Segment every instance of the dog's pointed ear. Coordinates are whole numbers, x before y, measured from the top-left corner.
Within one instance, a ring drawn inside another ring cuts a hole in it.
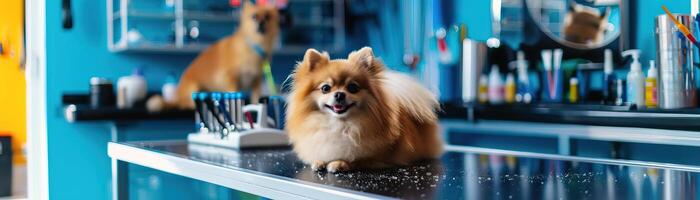
[[[304,58],[302,62],[302,67],[306,67],[309,71],[313,71],[325,65],[329,62],[329,56],[326,52],[322,53],[312,48],[311,48],[306,51]]]
[[[383,65],[375,60],[376,58],[374,57],[373,50],[369,47],[364,47],[360,49],[361,50],[351,52],[348,57],[348,59],[350,62],[355,64],[369,71],[370,73],[375,74],[381,72],[383,69]]]
[[[603,13],[600,17],[600,20],[604,20],[608,18],[607,17],[611,14],[611,10],[610,7],[607,7]]]

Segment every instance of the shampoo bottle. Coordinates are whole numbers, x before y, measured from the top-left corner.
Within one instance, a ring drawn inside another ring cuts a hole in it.
[[[639,108],[645,106],[645,80],[639,60],[640,50],[627,50],[622,53],[623,56],[631,56],[633,60],[630,66],[631,66],[630,70],[627,75],[627,98],[626,103],[631,105],[636,104]]]
[[[488,99],[490,104],[495,105],[502,104],[504,100],[504,92],[503,81],[497,65],[493,65],[488,79],[489,80],[488,89]]]
[[[657,90],[657,69],[656,69],[654,60],[649,61],[650,65],[650,66],[647,72],[647,77],[645,83],[645,101],[646,107],[651,108],[656,108],[657,106],[658,101]]]

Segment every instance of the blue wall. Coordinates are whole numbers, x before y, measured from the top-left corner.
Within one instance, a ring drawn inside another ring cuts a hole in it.
[[[67,123],[63,117],[61,98],[63,92],[86,92],[89,78],[93,76],[102,76],[115,80],[120,76],[129,74],[134,67],[145,66],[144,70],[149,80],[149,87],[153,90],[157,90],[163,82],[166,74],[172,71],[181,71],[188,65],[193,56],[114,54],[107,51],[106,36],[105,1],[91,0],[72,0],[75,26],[72,30],[63,30],[60,25],[60,1],[47,1],[46,5],[47,39],[47,104],[50,198],[55,199],[110,199],[110,163],[105,147],[110,138],[109,123]],[[638,25],[634,33],[638,34],[636,42],[638,47],[645,50],[654,49],[653,17],[661,13],[660,6],[663,2],[676,12],[689,12],[689,0],[676,1],[645,0],[637,2],[637,13],[632,20],[638,20]],[[454,14],[457,18],[456,22],[465,22],[469,27],[470,37],[480,40],[484,40],[491,36],[490,20],[490,1],[456,1]],[[129,135],[129,139],[181,138],[185,135],[181,130],[191,128],[190,124],[185,122],[168,126],[155,123],[141,123],[123,127],[119,130]],[[273,63],[280,67],[275,75],[279,82],[293,67],[294,62],[300,55],[276,57]],[[643,61],[655,57],[655,52],[644,51]],[[364,44],[362,41],[349,44]]]
[[[145,72],[149,78],[150,87],[154,89],[159,87],[168,72],[182,70],[189,62],[192,56],[135,55],[112,54],[107,51],[105,1],[83,0],[73,0],[74,28],[70,30],[63,30],[61,26],[60,1],[46,1],[47,80],[47,98],[49,186],[51,199],[110,199],[110,165],[106,145],[110,138],[110,130],[107,123],[82,123],[68,124],[62,116],[61,93],[68,91],[87,92],[89,78],[93,76],[107,77],[114,81],[120,76],[129,74],[134,67],[145,65]],[[157,134],[165,132],[150,130],[146,134]]]
[[[652,59],[656,59],[656,54],[655,50],[656,48],[654,31],[655,21],[655,17],[664,13],[660,6],[664,5],[667,6],[669,10],[675,13],[690,13],[690,0],[675,0],[671,1],[667,0],[632,0],[636,5],[636,16],[631,16],[631,20],[636,20],[636,29],[631,33],[636,35],[636,48],[643,50],[642,51],[641,61],[646,68],[648,64],[648,60]]]

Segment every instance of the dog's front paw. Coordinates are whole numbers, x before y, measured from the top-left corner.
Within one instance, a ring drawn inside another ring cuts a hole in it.
[[[339,172],[347,171],[350,170],[350,166],[348,162],[340,160],[336,160],[329,163],[328,164],[326,167],[328,172],[334,173]]]
[[[311,169],[315,171],[318,171],[324,168],[325,166],[325,162],[318,160],[317,160],[312,163],[311,164]]]

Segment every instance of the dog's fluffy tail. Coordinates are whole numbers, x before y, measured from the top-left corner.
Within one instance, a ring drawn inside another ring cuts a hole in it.
[[[396,72],[386,71],[384,73],[383,85],[386,92],[394,99],[395,99],[404,110],[408,111],[410,115],[419,121],[424,122],[437,120],[437,115],[436,113],[439,109],[439,104],[435,95],[413,78],[407,75]]]

